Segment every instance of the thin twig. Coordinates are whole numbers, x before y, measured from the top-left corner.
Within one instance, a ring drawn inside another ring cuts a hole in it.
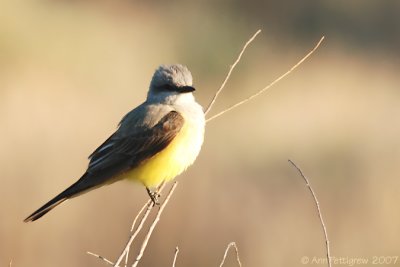
[[[154,204],[150,199],[146,204],[147,208],[141,220],[138,225],[137,229],[132,233],[127,243],[116,262],[114,266],[115,267],[119,266],[119,265],[126,254],[128,254],[132,243],[138,234],[141,230],[147,218],[154,206]],[[140,213],[143,212],[143,207],[135,218],[133,223],[132,224],[131,233],[133,230],[133,228]],[[164,183],[157,189],[157,193],[160,195],[166,184]],[[127,263],[127,258],[125,262]]]
[[[113,262],[105,258],[104,257],[94,253],[87,251],[87,254],[91,255],[107,263],[108,264],[113,266],[114,264]]]
[[[131,233],[134,229],[136,222],[140,215],[145,209],[147,207],[148,207],[151,201],[151,199],[149,199],[142,207],[141,209],[136,216],[131,226],[131,231],[130,229]]]
[[[179,251],[178,245],[175,249],[174,257],[172,265],[172,267],[175,267],[177,258]]]
[[[114,266],[115,267],[119,266],[119,265],[126,254],[128,252],[131,245],[134,240],[142,228],[150,212],[154,206],[152,202],[150,202],[136,230],[131,234],[129,239],[127,243],[116,262]]]
[[[163,211],[170,199],[174,191],[178,184],[178,183],[179,182],[175,181],[164,201],[160,207],[157,213],[156,217],[150,227],[148,232],[145,237],[143,241],[139,252],[132,266],[132,267],[136,267],[142,257],[145,250],[147,246],[149,240],[158,222]]]
[[[125,258],[124,267],[127,267],[128,266],[129,256],[130,251],[130,247],[129,247],[126,253]]]
[[[136,222],[139,217],[143,212],[146,208],[147,207],[150,205],[151,199],[149,199],[142,207],[140,211],[138,213],[133,221],[132,225],[131,226],[131,232],[133,231],[136,224]],[[128,245],[125,257],[125,262],[124,266],[126,267],[128,264],[130,248]]]
[[[289,159],[289,163],[293,165],[297,170],[305,182],[314,200],[323,231],[325,240],[326,248],[326,254],[328,266],[331,267],[331,263],[330,248],[327,230],[323,219],[318,199],[317,199],[316,195],[309,182],[309,181],[302,171],[294,162]]]
[[[236,255],[236,259],[239,267],[243,266],[242,265],[239,257],[239,254],[237,246],[235,242],[230,242],[232,243],[229,243],[226,249],[221,263],[219,267],[222,267],[224,264],[228,253],[231,247],[234,247],[235,249]]]
[[[241,101],[240,101],[226,109],[207,119],[206,122],[208,122],[241,105],[260,95],[284,78],[304,62],[307,58],[313,54],[320,45],[324,39],[324,35],[312,50],[306,55],[297,63],[293,66],[286,72],[279,77],[267,86],[262,89],[256,93],[245,99]]]
[[[205,111],[205,116],[210,111],[216,100],[218,96],[225,86],[233,70],[236,66],[240,60],[247,47],[256,37],[261,31],[260,28],[246,43],[243,47],[236,60],[230,68],[227,75],[224,80],[220,87],[216,92],[213,98],[208,106]]]

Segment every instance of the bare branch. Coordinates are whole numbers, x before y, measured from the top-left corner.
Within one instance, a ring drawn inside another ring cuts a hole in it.
[[[131,226],[131,231],[130,229],[131,233],[134,229],[136,222],[140,215],[144,211],[146,207],[148,207],[151,201],[151,199],[149,199],[142,207],[140,211],[138,213],[133,221],[132,225]]]
[[[279,77],[267,86],[262,89],[256,93],[245,99],[214,115],[206,120],[206,122],[208,122],[222,115],[227,112],[232,110],[237,107],[249,101],[263,93],[277,83],[284,78],[299,66],[310,56],[315,52],[320,45],[324,39],[324,35],[312,50],[306,55],[297,63],[293,66],[286,72]]]
[[[330,248],[328,236],[327,231],[322,215],[318,199],[317,199],[316,195],[309,182],[309,181],[302,171],[294,162],[289,159],[289,163],[293,165],[297,170],[305,182],[314,200],[323,231],[325,240],[326,248],[326,254],[328,266],[331,267],[331,263]]]
[[[149,199],[142,207],[140,211],[138,213],[133,221],[132,225],[131,226],[131,231],[130,229],[131,233],[134,229],[136,222],[141,214],[142,214],[145,209],[150,205],[151,199]],[[128,264],[130,248],[130,246],[128,246],[126,251],[125,258],[124,266],[126,267]]]
[[[138,228],[131,234],[129,239],[124,249],[121,253],[118,259],[114,265],[114,267],[117,267],[122,261],[125,255],[127,254],[132,243],[142,228],[145,222],[153,207],[154,207],[153,202],[149,201],[151,202],[148,202],[147,208],[140,222],[139,223]]]
[[[112,266],[114,266],[114,263],[107,259],[102,256],[99,255],[88,251],[87,250],[87,254],[91,255],[103,261]]]
[[[179,252],[179,248],[177,246],[175,249],[174,257],[172,265],[172,267],[175,267],[176,265],[177,256]]]
[[[208,106],[205,111],[205,116],[210,111],[216,100],[218,96],[221,92],[225,86],[227,82],[230,77],[233,70],[236,66],[240,60],[247,47],[256,37],[261,31],[260,28],[246,43],[243,47],[236,60],[230,68],[227,75],[224,80],[220,87],[216,92],[213,98]]]
[[[128,265],[129,257],[130,247],[129,247],[126,253],[125,258],[124,267],[127,267]]]
[[[228,253],[231,247],[234,247],[236,254],[236,259],[239,267],[243,266],[242,265],[239,257],[239,254],[237,246],[235,242],[230,242],[232,243],[229,243],[226,249],[221,263],[219,267],[222,267],[224,264]]]
[[[155,228],[158,222],[163,211],[170,199],[178,183],[179,182],[175,181],[169,192],[157,213],[156,217],[150,227],[149,230],[144,239],[138,255],[137,256],[134,263],[133,263],[132,267],[136,267],[142,257],[144,252],[146,248],[151,235]]]
[[[145,205],[144,205],[135,218],[132,224],[131,231],[132,232],[137,219],[144,209],[144,207],[148,207],[147,208],[141,220],[138,225],[137,229],[132,233],[124,249],[121,253],[119,257],[114,266],[115,267],[119,266],[123,259],[126,254],[126,257],[125,264],[127,264],[128,256],[129,251],[132,243],[138,234],[141,230],[147,218],[154,206],[154,203],[150,200],[149,199]],[[162,183],[157,190],[157,193],[160,195],[166,184]]]

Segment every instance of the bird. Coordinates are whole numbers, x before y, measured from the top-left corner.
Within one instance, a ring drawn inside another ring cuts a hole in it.
[[[155,71],[151,80],[146,100],[123,117],[114,133],[105,141],[88,157],[89,161],[87,169],[81,177],[69,187],[56,196],[26,218],[24,222],[35,221],[66,200],[79,196],[92,190],[124,179],[140,182],[144,185],[152,200],[155,201],[155,192],[150,191],[175,178],[193,164],[199,154],[204,140],[205,122],[204,109],[196,101],[193,94],[194,90],[191,71],[185,66],[180,64],[171,64],[169,65],[160,65]]]

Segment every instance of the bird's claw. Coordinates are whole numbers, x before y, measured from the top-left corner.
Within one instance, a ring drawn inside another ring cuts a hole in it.
[[[149,188],[146,188],[148,194],[152,202],[153,206],[160,205],[160,203],[158,201],[159,197],[161,197],[161,195],[156,191],[152,192]]]

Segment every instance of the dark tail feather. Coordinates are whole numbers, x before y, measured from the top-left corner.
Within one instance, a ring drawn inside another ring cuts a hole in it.
[[[67,200],[67,197],[62,197],[61,194],[51,200],[36,211],[24,220],[24,222],[29,222],[34,221],[40,218],[50,211],[51,210],[66,200]]]
[[[70,198],[74,197],[88,191],[90,189],[92,189],[97,186],[91,183],[87,183],[85,178],[87,178],[87,173],[85,173],[77,182],[72,185],[55,197],[40,208],[25,219],[24,222],[27,222],[34,221],[40,218],[57,206],[62,203],[66,200]]]

